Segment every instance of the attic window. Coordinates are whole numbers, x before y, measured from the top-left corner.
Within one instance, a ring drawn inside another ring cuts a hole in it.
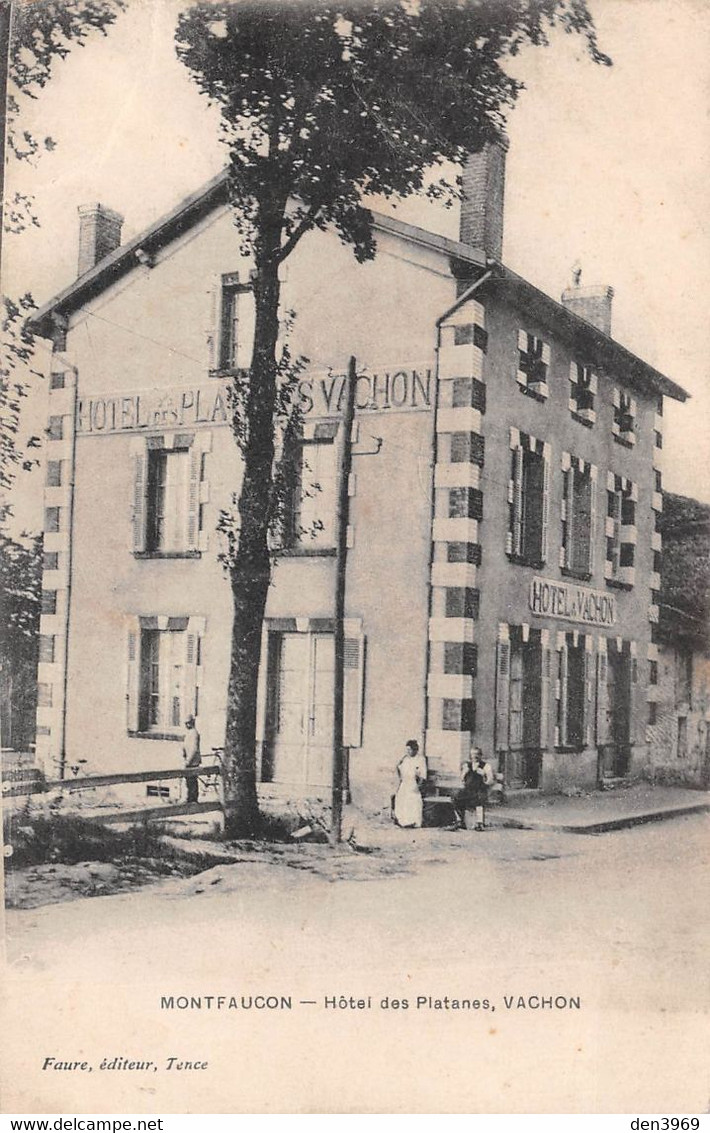
[[[574,419],[589,427],[593,425],[596,419],[595,400],[598,385],[597,376],[590,367],[573,360],[570,366],[570,388],[569,409]]]
[[[550,362],[550,346],[541,339],[521,329],[518,333],[518,360],[517,381],[523,391],[528,394],[543,400],[548,397],[548,386],[547,381]]]
[[[614,439],[619,443],[631,448],[636,442],[635,424],[637,413],[637,407],[635,399],[617,387],[614,391],[614,416],[612,430]]]

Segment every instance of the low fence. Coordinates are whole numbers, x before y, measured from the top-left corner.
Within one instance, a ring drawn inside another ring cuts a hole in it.
[[[12,805],[12,800],[27,799],[34,795],[61,792],[72,794],[104,787],[141,783],[153,783],[157,785],[172,780],[198,779],[214,792],[214,799],[191,803],[165,803],[160,806],[106,809],[88,813],[82,810],[83,815],[103,822],[112,823],[157,820],[172,817],[210,812],[222,809],[219,787],[219,779],[222,773],[220,764],[205,764],[195,768],[165,769],[91,776],[83,776],[54,780],[8,780],[3,782],[2,789],[3,802]]]

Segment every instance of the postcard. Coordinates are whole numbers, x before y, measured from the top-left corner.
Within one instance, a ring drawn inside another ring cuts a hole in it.
[[[16,1],[1,14],[10,26],[3,274],[2,563],[5,626],[0,637],[5,894],[1,1110],[7,1114],[434,1113],[699,1114],[707,1108],[706,887],[710,762],[708,386],[707,382],[709,9],[695,0],[608,0],[540,5],[430,2],[356,5],[118,0]]]

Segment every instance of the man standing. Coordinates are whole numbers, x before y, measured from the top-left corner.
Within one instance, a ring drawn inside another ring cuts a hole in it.
[[[476,818],[475,831],[483,831],[485,827],[485,806],[487,802],[489,787],[494,783],[494,776],[490,764],[486,761],[480,748],[473,748],[472,753],[472,772],[471,791],[472,801],[475,808]]]
[[[190,715],[185,721],[186,732],[183,739],[182,752],[186,769],[191,769],[199,767],[201,763],[200,740],[200,734],[196,727],[194,716]],[[194,803],[198,802],[198,776],[186,776],[187,794],[187,803]]]

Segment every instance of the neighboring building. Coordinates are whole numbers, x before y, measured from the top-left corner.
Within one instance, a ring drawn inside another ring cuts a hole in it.
[[[282,306],[297,310],[290,348],[312,360],[299,388],[304,416],[301,489],[275,569],[266,612],[259,711],[260,782],[264,796],[327,796],[331,765],[336,460],[345,364],[353,353],[360,369],[347,569],[345,684],[350,783],[355,803],[376,806],[389,797],[392,769],[407,737],[422,736],[431,768],[442,779],[454,779],[473,742],[493,757],[510,787],[558,788],[638,773],[649,761],[645,736],[649,669],[657,660],[663,399],[686,400],[685,391],[610,339],[612,290],[573,286],[556,302],[501,265],[504,149],[494,146],[466,165],[459,243],[376,214],[377,258],[360,266],[332,232],[309,233],[288,260]],[[239,485],[239,460],[230,427],[225,375],[249,363],[252,313],[249,261],[242,260],[221,175],[141,236],[109,253],[36,315],[34,328],[54,341],[47,453],[44,602],[38,745],[47,768],[86,757],[88,771],[176,766],[185,715],[196,711],[205,747],[223,742],[231,615],[230,590],[218,560],[218,515]],[[115,215],[99,206],[82,212],[82,264],[92,237],[99,252],[121,232]]]
[[[651,776],[660,781],[710,788],[710,506],[682,496],[665,494],[662,524],[663,552],[658,661],[649,674],[647,739],[649,744]]]

